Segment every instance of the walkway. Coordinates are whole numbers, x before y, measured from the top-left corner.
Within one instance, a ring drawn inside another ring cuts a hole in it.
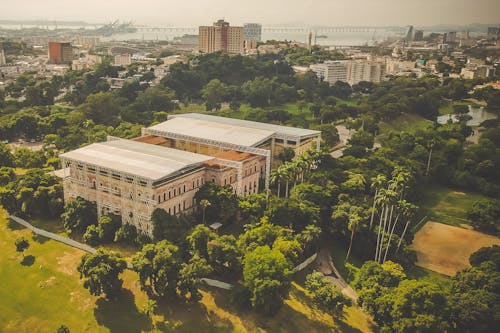
[[[94,254],[97,252],[97,249],[63,236],[40,229],[34,226],[28,222],[16,216],[10,215],[10,219],[29,229],[34,233],[41,236],[46,237],[84,251]],[[127,268],[132,269],[133,267],[131,263],[127,261]]]
[[[342,277],[336,268],[331,257],[329,249],[324,248],[319,251],[317,259],[318,268],[320,272],[324,274],[326,279],[337,286],[341,291],[344,295],[350,298],[354,301],[358,300],[358,296],[355,290],[350,287]]]

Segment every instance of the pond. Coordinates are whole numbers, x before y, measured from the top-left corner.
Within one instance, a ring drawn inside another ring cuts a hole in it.
[[[467,126],[479,126],[483,121],[497,118],[497,116],[491,113],[484,110],[484,107],[473,107],[470,105],[468,105],[469,111],[467,114],[473,118],[467,121]],[[457,123],[458,120],[455,114],[450,113],[450,114],[439,116],[437,118],[437,122],[440,124],[445,124],[451,119],[453,123]]]

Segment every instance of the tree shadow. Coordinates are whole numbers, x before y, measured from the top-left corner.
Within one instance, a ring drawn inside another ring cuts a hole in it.
[[[151,320],[144,314],[138,310],[135,304],[135,298],[132,292],[127,289],[123,289],[115,299],[111,300],[107,300],[103,298],[99,298],[96,302],[96,306],[94,310],[94,316],[98,324],[107,327],[111,333],[132,332],[139,332],[152,328]]]
[[[32,233],[32,240],[40,244],[43,244],[49,240],[49,238],[39,235],[35,233]]]
[[[22,258],[24,259],[21,261],[21,265],[26,266],[31,266],[33,265],[35,261],[35,257],[32,255],[28,255]]]
[[[7,223],[7,227],[11,230],[13,231],[25,229],[25,227],[16,222],[9,218]]]
[[[170,299],[161,298],[157,299],[158,307],[154,314],[162,315],[165,321],[156,323],[156,328],[167,333],[173,331],[178,332],[234,332],[234,327],[230,320],[226,318],[220,318],[217,314],[210,311],[200,302],[187,302],[181,298]]]

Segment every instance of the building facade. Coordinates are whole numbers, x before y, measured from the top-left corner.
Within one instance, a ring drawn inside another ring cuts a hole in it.
[[[343,60],[341,61],[325,61],[324,63],[311,65],[310,69],[315,72],[318,78],[333,85],[338,81],[349,83],[351,85],[357,84],[361,81],[375,82],[376,83],[380,82],[384,79],[386,72],[386,63],[380,61],[358,60]]]
[[[129,66],[132,62],[132,58],[131,54],[118,54],[120,55],[115,55],[114,60],[114,65],[117,66],[125,66],[123,67]]]
[[[3,49],[0,49],[0,66],[2,66],[6,65],[6,59],[5,54]]]
[[[72,48],[71,43],[67,42],[59,42],[50,41],[48,44],[48,55],[50,64],[71,64],[73,57],[73,52]]]
[[[195,194],[204,183],[213,182],[222,186],[231,186],[235,195],[242,196],[260,192],[263,186],[268,189],[270,168],[279,160],[278,155],[286,148],[292,148],[297,156],[311,148],[319,148],[320,132],[310,130],[197,114],[175,115],[165,122],[143,130],[143,136],[130,140],[109,137],[107,142],[93,144],[60,155],[61,162],[66,175],[63,181],[65,203],[79,197],[96,202],[98,216],[114,213],[121,216],[123,223],[133,224],[141,232],[152,235],[151,214],[157,208],[161,208],[170,214],[175,215],[189,212],[196,207]]]
[[[245,41],[249,40],[253,41],[260,42],[262,37],[262,26],[261,24],[253,23],[245,23],[243,27],[243,40]]]
[[[230,26],[229,23],[223,20],[219,20],[211,26],[200,26],[199,28],[198,43],[199,51],[204,53],[223,52],[234,54],[239,54],[243,53],[243,27]]]

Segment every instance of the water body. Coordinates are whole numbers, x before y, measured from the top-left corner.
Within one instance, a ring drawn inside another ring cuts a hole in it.
[[[473,118],[466,122],[468,126],[476,127],[480,125],[483,121],[491,119],[496,119],[497,117],[496,115],[488,112],[484,110],[484,107],[475,108],[468,104],[469,112],[466,114]],[[460,122],[459,121],[455,114],[448,114],[446,115],[438,116],[436,121],[440,124],[446,124],[450,120],[454,123]]]

